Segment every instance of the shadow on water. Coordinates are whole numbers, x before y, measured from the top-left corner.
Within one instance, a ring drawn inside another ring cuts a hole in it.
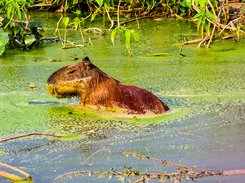
[[[212,49],[197,49],[191,46],[184,47],[183,52],[187,57],[181,58],[179,54],[179,47],[176,43],[185,39],[192,39],[196,32],[192,25],[182,21],[166,20],[159,22],[145,20],[140,23],[141,27],[141,42],[137,45],[132,45],[135,56],[131,58],[127,57],[125,49],[118,39],[114,49],[110,42],[110,36],[106,35],[98,39],[98,35],[91,35],[94,46],[88,46],[81,49],[62,50],[58,44],[51,44],[25,52],[18,50],[7,51],[5,55],[0,58],[0,115],[1,121],[0,134],[2,138],[22,133],[34,131],[43,131],[70,134],[83,134],[87,138],[66,141],[56,140],[50,137],[33,137],[25,138],[0,144],[0,158],[2,162],[16,166],[31,174],[36,182],[48,183],[57,176],[66,172],[77,170],[108,170],[113,167],[119,168],[123,165],[131,166],[142,171],[170,171],[170,169],[154,162],[124,156],[103,151],[90,159],[86,164],[82,163],[97,150],[105,148],[136,152],[161,158],[177,163],[212,169],[244,169],[245,159],[245,149],[244,145],[245,133],[245,94],[244,39],[239,42],[223,41],[212,44]],[[110,113],[96,113],[71,106],[69,100],[58,100],[46,94],[45,83],[49,75],[62,66],[73,63],[72,58],[77,57],[81,60],[85,55],[89,56],[95,64],[109,75],[123,82],[145,88],[155,94],[170,107],[171,111],[163,115],[147,117],[118,116]],[[77,176],[70,180],[63,179],[62,182],[106,182],[107,178],[98,179],[97,177]],[[224,177],[221,182],[240,182],[244,181],[244,176]],[[167,53],[167,56],[157,57],[144,56],[152,53]],[[217,178],[205,178],[197,182],[218,182]],[[42,16],[42,21],[51,23],[56,21],[46,19]],[[35,84],[36,88],[32,89],[28,88],[28,84]],[[52,59],[61,60],[64,62],[48,62]],[[77,35],[73,34],[71,39],[77,39]],[[54,29],[52,23],[46,26]],[[108,182],[117,182],[114,178]],[[0,182],[7,182],[7,181],[0,178]]]

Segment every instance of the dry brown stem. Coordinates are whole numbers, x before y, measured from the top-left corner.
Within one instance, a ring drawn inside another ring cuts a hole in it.
[[[153,157],[146,155],[139,154],[134,152],[121,151],[117,150],[109,150],[112,152],[119,153],[123,155],[130,156],[128,155],[141,159],[147,159],[156,161],[160,162],[163,166],[169,165],[171,166],[175,166],[181,168],[188,169],[186,168],[191,168],[193,167],[182,165],[183,164],[178,164],[165,160],[158,158]]]
[[[177,182],[181,182],[181,180],[190,180],[188,179],[194,180],[200,178],[212,176],[217,176],[240,175],[245,175],[245,170],[224,170],[226,171],[218,170],[212,170],[198,169],[188,166],[178,164],[170,162],[169,161],[140,154],[132,152],[123,151],[107,149],[101,149],[92,154],[83,164],[87,162],[91,157],[100,152],[105,151],[119,153],[128,156],[128,155],[142,159],[149,159],[161,162],[165,167],[168,163],[169,165],[179,167],[180,169],[172,173],[152,172],[143,173],[130,169],[127,171],[114,171],[116,170],[108,171],[102,171],[82,170],[78,170],[73,172],[69,172],[58,176],[51,182],[61,181],[61,179],[65,177],[68,178],[72,178],[73,176],[82,175],[92,176],[93,175],[98,175],[102,176],[106,175],[110,176],[114,176],[118,178],[125,178],[127,177],[136,178],[135,182],[140,183],[144,182],[147,180],[157,180],[162,181],[166,179],[169,179],[172,183],[172,181]]]
[[[190,41],[186,41],[182,43],[183,45],[192,44],[200,43],[203,39],[201,38],[197,39],[191,40]]]
[[[45,132],[29,132],[31,133],[27,133],[14,136],[6,138],[4,138],[0,139],[0,144],[1,142],[5,142],[7,141],[16,139],[30,136],[35,136],[33,135],[38,136],[48,136],[57,137],[61,137],[65,135],[61,134],[53,133]]]

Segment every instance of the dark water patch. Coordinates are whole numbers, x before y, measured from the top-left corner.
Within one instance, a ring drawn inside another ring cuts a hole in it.
[[[41,105],[39,104],[44,105],[56,105],[60,103],[56,101],[46,101],[36,100],[32,100],[27,103],[32,104],[36,104]]]

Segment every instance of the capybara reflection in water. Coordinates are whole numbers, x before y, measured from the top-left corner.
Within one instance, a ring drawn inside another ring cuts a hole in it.
[[[109,76],[93,64],[88,57],[85,57],[82,62],[77,63],[72,65],[63,67],[55,72],[48,78],[47,83],[47,89],[49,93],[58,98],[67,98],[75,96],[78,96],[82,105],[102,107],[122,110],[126,113],[131,114],[159,114],[164,113],[169,110],[168,106],[166,105],[154,95],[148,91],[144,89],[135,86],[124,84],[113,78]]]

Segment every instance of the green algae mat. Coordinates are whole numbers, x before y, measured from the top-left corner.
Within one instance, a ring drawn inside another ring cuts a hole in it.
[[[178,54],[180,49],[176,43],[184,39],[190,39],[197,35],[195,30],[189,23],[172,20],[165,20],[158,22],[147,20],[141,22],[140,43],[132,45],[134,56],[128,57],[124,45],[116,42],[114,48],[110,42],[110,35],[101,36],[92,35],[93,46],[87,46],[81,49],[71,49],[65,50],[57,43],[50,43],[28,51],[16,50],[8,50],[0,59],[0,137],[4,138],[15,135],[31,132],[42,132],[59,133],[72,136],[58,140],[51,137],[30,137],[7,142],[0,144],[0,161],[21,168],[32,176],[35,182],[50,182],[60,175],[64,173],[76,170],[107,170],[124,165],[133,167],[140,171],[165,171],[164,167],[157,164],[103,152],[95,156],[85,164],[82,163],[95,152],[104,148],[138,152],[184,164],[213,169],[244,169],[245,159],[245,148],[244,144],[245,136],[245,39],[238,42],[232,40],[220,41],[213,43],[210,49],[197,49],[195,45],[183,47],[184,58]],[[48,77],[59,68],[80,61],[85,56],[89,56],[93,63],[109,75],[124,83],[135,85],[149,90],[166,103],[172,110],[166,114],[153,116],[125,116],[103,111],[89,111],[77,106],[78,100],[77,98],[59,100],[47,94],[45,85]],[[71,181],[62,178],[62,182],[112,182],[116,180],[105,177],[101,178],[86,176],[74,176]],[[221,178],[225,182],[241,182],[244,178],[243,176]],[[216,181],[216,178],[202,179],[202,182]],[[79,39],[79,34],[72,34],[71,39]],[[0,178],[0,183],[9,181]],[[62,62],[52,62],[53,58]],[[56,29],[49,24],[51,30]],[[49,20],[42,18],[44,22]]]

